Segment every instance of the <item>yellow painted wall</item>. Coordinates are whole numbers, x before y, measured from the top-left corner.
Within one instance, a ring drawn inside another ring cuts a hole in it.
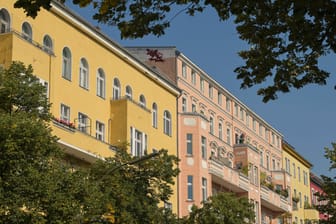
[[[301,201],[297,203],[297,210],[293,209],[292,205],[292,220],[295,221],[296,216],[299,224],[301,219],[303,221],[310,217],[305,217],[307,213],[304,208],[304,196],[308,197],[308,201],[310,205],[311,200],[310,191],[310,180],[309,176],[311,164],[298,154],[296,151],[286,144],[283,144],[283,156],[282,154],[283,162],[283,166],[286,171],[286,157],[290,162],[290,171],[289,173],[291,177],[291,197],[294,197],[294,188],[296,191],[296,195],[298,198],[301,191]],[[307,174],[307,184],[304,184],[304,172],[308,173]],[[300,177],[299,179],[298,166],[300,169]],[[295,172],[293,166],[293,162],[295,165]]]
[[[60,7],[55,7],[49,12],[42,10],[36,19],[29,18],[24,15],[23,10],[13,8],[14,1],[0,0],[0,9],[4,8],[10,13],[12,33],[6,34],[0,34],[0,64],[8,65],[14,60],[22,61],[33,66],[35,75],[49,82],[50,101],[52,105],[51,112],[56,118],[60,118],[60,107],[61,103],[71,107],[70,119],[74,124],[79,112],[84,113],[92,119],[92,127],[91,136],[81,133],[77,130],[72,132],[53,124],[54,133],[60,137],[62,142],[93,154],[104,157],[114,155],[108,143],[129,142],[130,138],[129,132],[130,126],[134,126],[148,135],[148,150],[166,148],[172,154],[176,155],[177,150],[176,121],[176,99],[179,93],[177,89],[161,79],[137,61],[118,45],[103,35],[85,22]],[[143,112],[134,104],[119,105],[111,101],[113,82],[113,78],[118,78],[121,84],[121,96],[125,95],[126,84],[132,87],[134,101],[139,102],[139,97],[142,93],[146,99],[146,106],[150,111]],[[72,58],[72,77],[70,81],[62,78],[62,51],[65,46],[71,50]],[[89,88],[85,89],[79,86],[79,70],[80,60],[83,56],[88,61],[89,69]],[[106,87],[104,99],[96,95],[96,75],[99,68],[104,69]],[[163,133],[163,110],[168,110],[172,116],[172,136],[168,136]],[[33,43],[28,42],[20,36],[23,22],[29,22],[33,32]],[[96,120],[105,124],[105,142],[100,142],[95,139],[95,124]],[[43,44],[43,37],[47,34],[52,38],[54,55],[49,55],[40,48]],[[150,110],[154,101],[158,106],[158,128],[152,127]],[[175,211],[177,206],[176,187],[174,186],[174,196],[171,201]],[[114,121],[114,113],[118,114],[118,119]],[[107,136],[110,128],[111,135]],[[108,127],[113,122],[115,123]]]

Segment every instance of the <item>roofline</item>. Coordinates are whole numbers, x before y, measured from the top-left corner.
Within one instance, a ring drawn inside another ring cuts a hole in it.
[[[106,48],[110,51],[117,55],[124,60],[132,64],[136,69],[140,70],[143,74],[159,84],[168,90],[168,91],[177,96],[180,95],[180,89],[176,86],[167,80],[159,73],[153,70],[148,66],[133,56],[124,48],[84,19],[80,16],[71,10],[63,4],[55,0],[52,0],[50,12],[55,13],[63,19],[71,23],[72,25],[81,30],[87,35],[95,39],[98,43]]]
[[[312,168],[313,166],[313,164],[311,163],[296,151],[294,147],[287,142],[288,141],[283,140],[282,144],[283,150],[290,154],[292,156],[304,163],[307,167]]]
[[[229,96],[231,98],[238,102],[241,105],[254,116],[260,121],[264,123],[267,127],[271,129],[283,138],[283,134],[279,131],[276,129],[262,118],[246,105],[236,97],[229,91],[219,83],[215,80],[207,73],[194,63],[186,56],[181,52],[177,50],[176,51],[176,55],[179,56],[188,63],[190,64],[198,70],[200,74],[207,77],[209,80],[223,91],[227,93]]]

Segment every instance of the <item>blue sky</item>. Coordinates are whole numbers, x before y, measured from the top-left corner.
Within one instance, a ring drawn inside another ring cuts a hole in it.
[[[140,39],[130,40],[120,40],[120,33],[116,27],[111,27],[98,24],[90,18],[93,12],[90,8],[80,9],[71,5],[71,8],[94,25],[99,26],[102,31],[122,46],[174,46],[237,97],[245,104],[253,110],[271,125],[282,133],[286,141],[295,147],[296,151],[313,164],[313,172],[319,175],[323,174],[328,175],[332,175],[328,170],[330,165],[328,160],[324,158],[324,147],[331,147],[331,142],[336,142],[336,121],[335,117],[336,105],[336,90],[332,87],[336,85],[335,70],[335,55],[331,55],[326,57],[321,60],[321,66],[327,69],[331,73],[331,77],[328,81],[328,86],[320,86],[312,85],[299,90],[293,90],[289,93],[279,95],[279,99],[267,103],[263,103],[261,97],[256,94],[256,88],[244,90],[240,89],[240,82],[233,71],[237,67],[243,64],[237,52],[247,47],[246,43],[240,40],[237,35],[235,28],[232,22],[220,22],[215,13],[210,9],[205,10],[205,12],[192,17],[182,14],[172,20],[170,28],[166,30],[166,34],[160,38],[151,36]]]

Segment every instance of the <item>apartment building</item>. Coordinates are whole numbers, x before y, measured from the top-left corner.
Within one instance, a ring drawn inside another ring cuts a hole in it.
[[[283,165],[285,172],[291,176],[291,187],[290,194],[292,201],[292,208],[291,219],[292,223],[299,224],[314,223],[318,223],[319,217],[318,211],[313,208],[311,202],[311,196],[310,171],[312,164],[299,154],[295,149],[295,148],[285,141],[284,140],[282,144],[283,150],[283,156],[282,154],[283,161]]]
[[[326,201],[322,200],[320,200],[318,195],[315,195],[318,193],[322,195],[324,194],[324,192],[322,188],[323,184],[323,180],[318,176],[315,174],[311,172],[310,173],[310,180],[311,198],[311,203],[313,206],[326,205],[327,203]],[[319,220],[328,220],[329,218],[328,214],[320,213],[319,214]]]
[[[23,10],[13,8],[14,0],[0,0],[0,65],[7,67],[14,61],[21,61],[27,65],[32,64],[36,75],[47,88],[49,100],[52,104],[51,111],[54,117],[51,126],[54,134],[60,138],[59,143],[65,150],[67,154],[67,161],[75,165],[87,165],[98,159],[113,156],[115,147],[127,143],[131,153],[136,156],[140,156],[153,150],[165,148],[174,156],[177,152],[177,115],[176,100],[181,92],[171,82],[136,59],[116,43],[76,14],[57,1],[52,1],[51,11],[41,10],[37,18],[33,19],[25,16]],[[177,187],[173,185],[174,195],[167,206],[172,206],[175,213],[177,208]]]
[[[256,223],[277,223],[281,221],[280,215],[292,210],[288,199],[279,193],[289,184],[291,178],[282,169],[282,134],[274,128],[233,95],[181,52],[174,47],[126,47],[128,51],[153,68],[165,75],[181,89],[182,93],[178,100],[178,154],[180,159],[179,192],[179,216],[187,216],[193,204],[198,206],[210,196],[218,192],[227,191],[233,192],[238,196],[246,197],[255,204]],[[278,191],[273,187],[266,186],[278,186]]]

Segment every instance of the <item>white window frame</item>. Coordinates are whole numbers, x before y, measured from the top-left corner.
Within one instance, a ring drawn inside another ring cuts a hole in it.
[[[126,88],[126,96],[128,99],[132,99],[132,90],[131,86],[127,85]]]
[[[192,175],[188,175],[187,178],[187,199],[188,201],[192,201],[194,197],[193,190],[193,177]]]
[[[64,47],[62,53],[62,77],[70,81],[71,81],[72,60],[71,50],[67,47]]]
[[[96,121],[96,139],[100,140],[101,141],[105,141],[105,124],[99,121]]]
[[[169,111],[165,110],[163,116],[164,114],[163,118],[164,128],[163,126],[164,131],[163,131],[165,135],[171,136],[172,134],[172,120],[171,113]]]
[[[142,93],[139,97],[139,103],[141,107],[146,108],[146,99],[144,95]]]
[[[61,114],[60,118],[61,120],[66,122],[70,122],[70,107],[64,104],[61,104],[60,111],[61,109]]]
[[[32,41],[32,36],[33,34],[31,25],[27,22],[24,22],[22,25],[22,37],[26,40],[30,42]]]
[[[159,127],[158,126],[158,111],[157,104],[155,103],[153,103],[152,108],[152,126],[155,128]]]
[[[202,159],[206,160],[207,158],[207,140],[205,136],[201,136],[201,155]]]
[[[104,69],[99,68],[97,71],[97,76],[96,74],[97,82],[97,96],[102,97],[100,98],[105,98],[105,74],[103,70]]]
[[[206,195],[208,194],[207,191],[207,179],[203,177],[202,178],[202,201],[206,201],[208,196]]]
[[[147,134],[133,127],[131,127],[131,153],[133,156],[142,157],[140,156],[146,155],[145,154],[147,150]]]
[[[84,133],[88,133],[87,129],[88,125],[88,116],[80,112],[78,114],[78,130]]]
[[[87,60],[85,58],[81,58],[80,62],[79,75],[79,84],[82,88],[89,89],[89,69]]]
[[[213,91],[214,87],[213,86],[209,84],[209,90],[208,88],[209,92],[209,98],[212,99],[213,99]]]
[[[193,69],[191,72],[191,83],[194,85],[196,85],[196,73]]]
[[[187,67],[186,63],[182,62],[182,76],[183,78],[187,78]]]
[[[214,118],[211,116],[210,115],[209,122],[210,134],[214,135],[212,134],[214,134]]]
[[[52,39],[49,35],[45,35],[43,39],[43,47],[44,51],[46,51],[48,53],[53,53],[53,43]]]
[[[182,97],[182,111],[183,113],[187,112],[187,99],[184,97]]]
[[[0,11],[0,33],[6,33],[10,31],[10,16],[7,10],[3,8]]]
[[[223,140],[223,126],[222,122],[219,122],[218,125],[218,136],[220,140]]]
[[[193,154],[193,134],[191,133],[187,133],[186,136],[186,151],[187,155],[192,156]]]
[[[112,96],[113,100],[117,100],[120,99],[121,95],[121,86],[120,82],[118,78],[114,78],[113,83],[113,92]]]

